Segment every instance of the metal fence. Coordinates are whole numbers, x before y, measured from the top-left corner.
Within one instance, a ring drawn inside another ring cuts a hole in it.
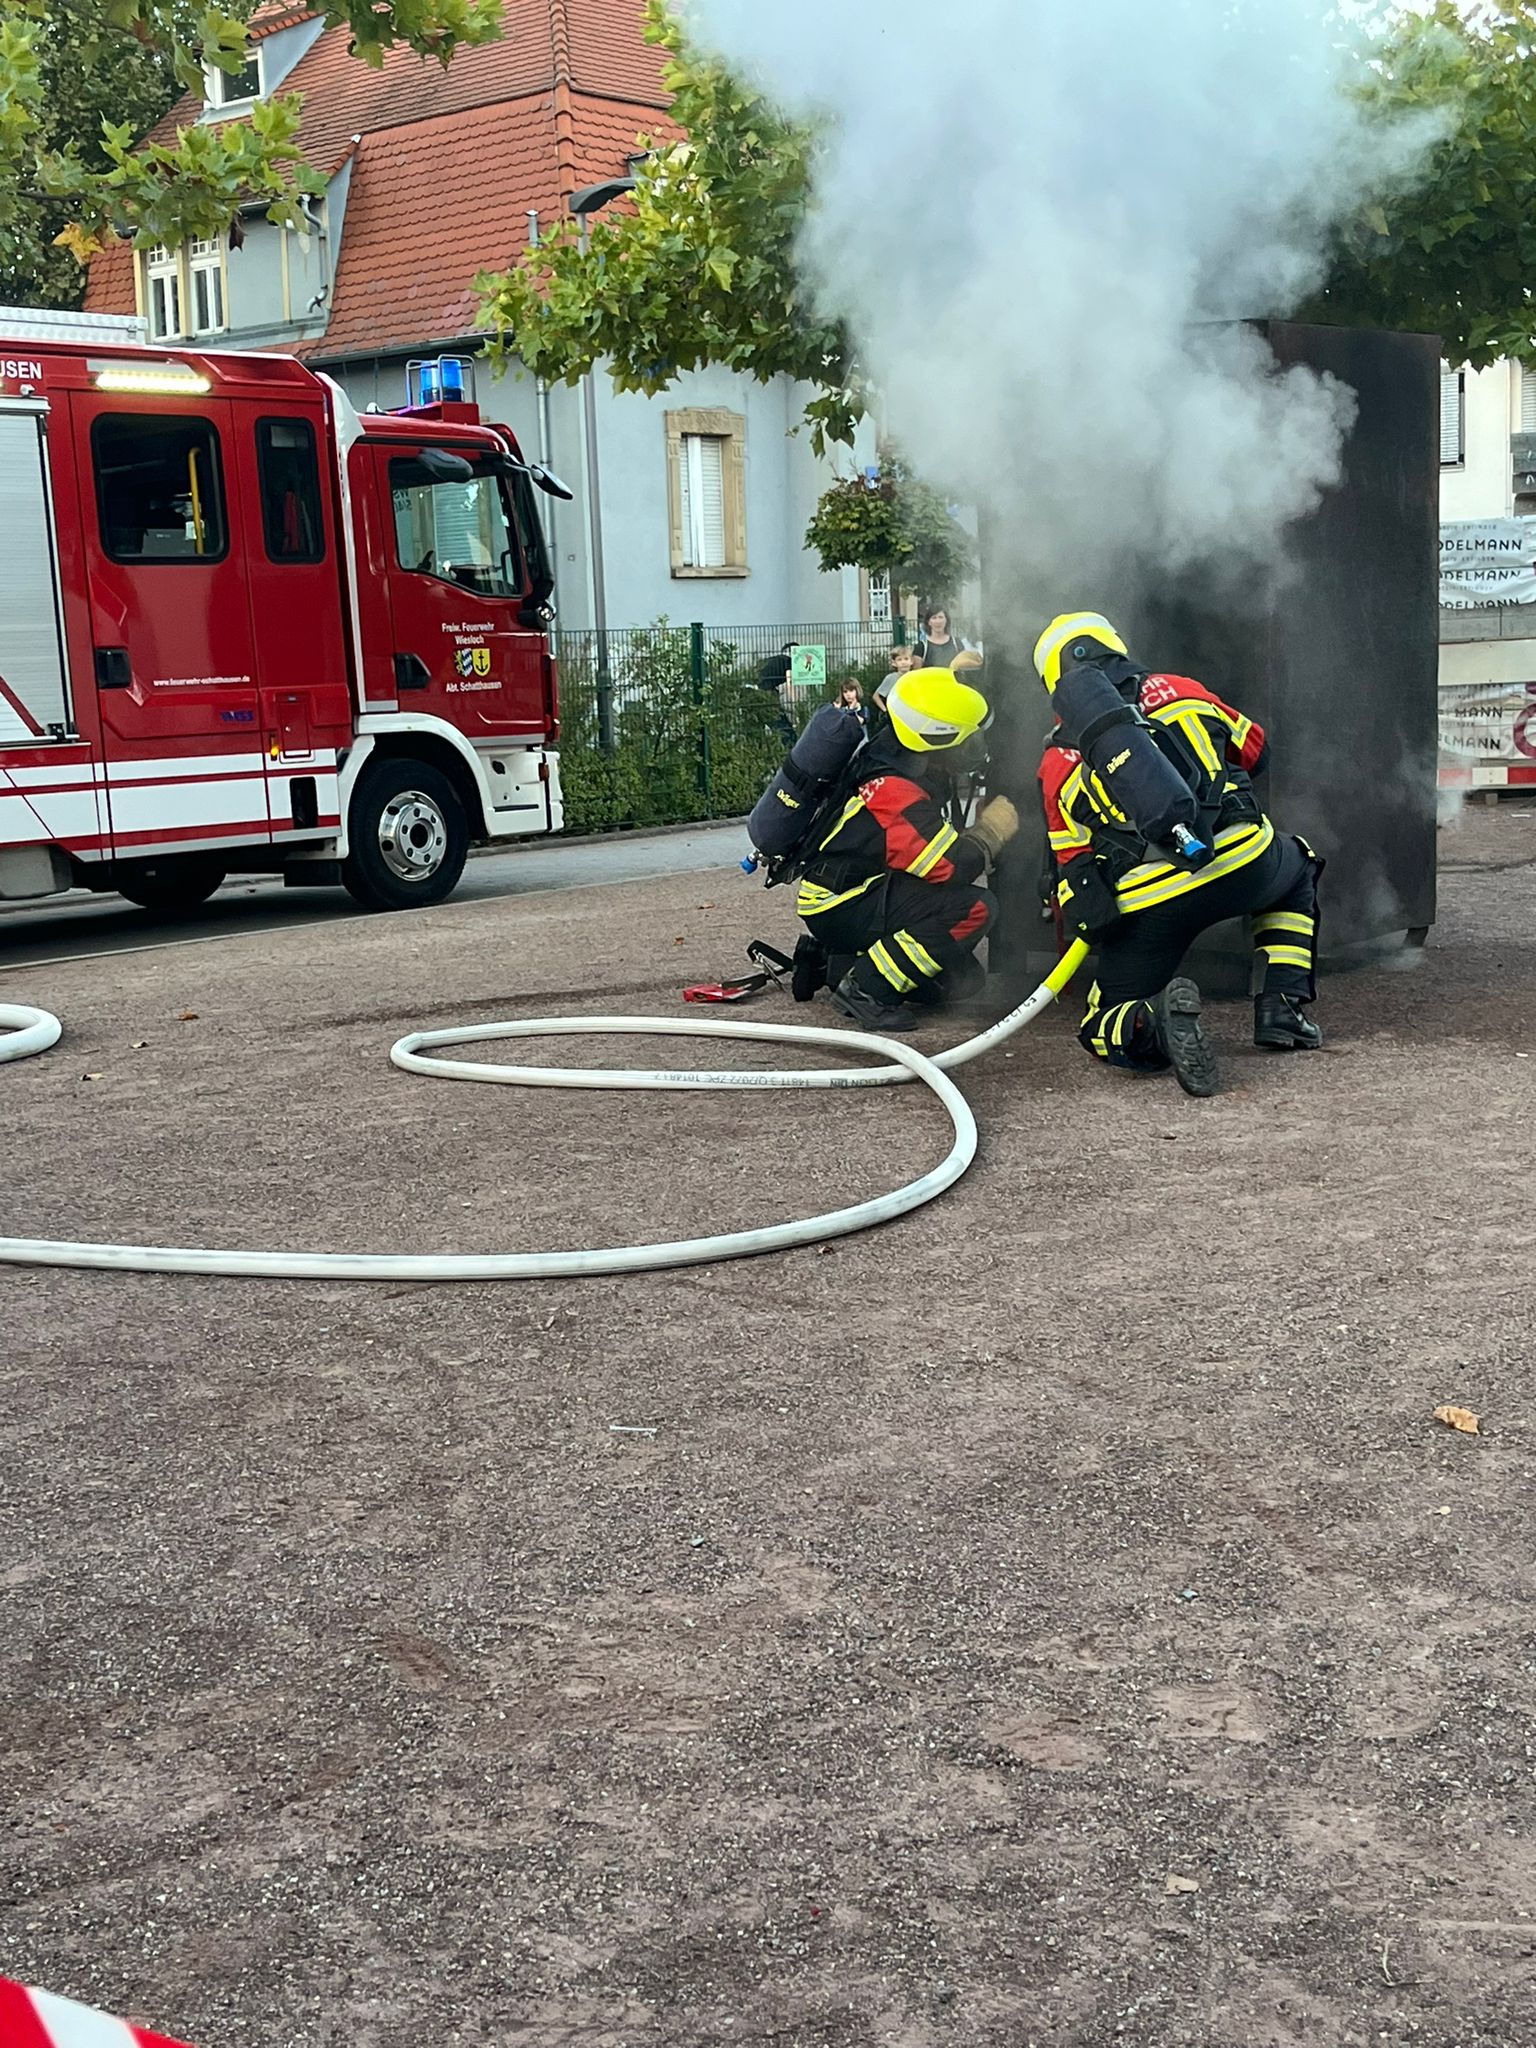
[[[567,829],[576,833],[745,815],[785,752],[789,725],[798,725],[851,674],[869,691],[890,665],[891,624],[837,623],[714,628],[700,624],[559,632],[557,638],[561,711],[561,772]],[[763,665],[788,645],[825,647],[827,682],[813,685],[792,684],[779,695],[758,685]]]

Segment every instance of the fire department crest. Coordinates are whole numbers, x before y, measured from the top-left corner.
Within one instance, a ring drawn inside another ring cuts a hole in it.
[[[490,673],[491,661],[491,650],[484,646],[469,647],[455,650],[454,665],[457,672],[462,677],[485,677]]]

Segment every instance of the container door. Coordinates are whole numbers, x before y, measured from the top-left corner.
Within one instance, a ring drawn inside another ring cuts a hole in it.
[[[546,731],[546,638],[541,629],[521,616],[532,585],[506,481],[478,462],[470,480],[440,480],[415,453],[376,446],[371,453],[393,524],[390,593],[394,673],[400,711],[427,711],[457,726],[471,742],[493,738],[542,740]]]
[[[82,504],[94,673],[105,760],[113,850],[119,857],[162,847],[217,849],[220,845],[271,841],[246,568],[247,534],[232,481],[233,406],[212,398],[136,400],[116,395],[74,394],[71,401]]]

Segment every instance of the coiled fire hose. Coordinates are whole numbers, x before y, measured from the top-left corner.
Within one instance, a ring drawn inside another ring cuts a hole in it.
[[[715,1236],[603,1249],[494,1254],[367,1254],[171,1248],[0,1237],[0,1263],[148,1272],[296,1279],[428,1282],[566,1278],[664,1269],[724,1260],[814,1243],[870,1228],[930,1202],[960,1179],[975,1157],[978,1135],[974,1114],[947,1073],[1003,1043],[1044,1011],[1068,985],[1088,950],[1079,940],[1026,1001],[979,1035],[932,1057],[891,1038],[849,1030],[735,1021],[626,1017],[587,1017],[519,1020],[407,1034],[391,1048],[392,1063],[407,1071],[449,1080],[535,1087],[663,1091],[857,1088],[920,1081],[936,1095],[950,1117],[954,1143],[941,1163],[896,1191],[817,1216]],[[871,1053],[888,1063],[863,1070],[589,1070],[473,1063],[427,1056],[424,1050],[493,1040],[566,1036],[654,1036],[743,1040]],[[58,1041],[62,1026],[51,1013],[27,1006],[0,1005],[0,1064],[45,1052]]]

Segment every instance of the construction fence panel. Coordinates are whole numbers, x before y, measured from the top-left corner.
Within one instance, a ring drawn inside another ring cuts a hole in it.
[[[796,727],[850,675],[869,692],[889,667],[890,624],[834,623],[721,628],[663,623],[637,628],[556,632],[561,712],[561,774],[567,831],[585,833],[746,815],[785,752],[784,713]],[[826,660],[800,664],[825,672],[826,683],[796,684],[777,694],[758,684],[765,665],[787,647],[824,650]]]

